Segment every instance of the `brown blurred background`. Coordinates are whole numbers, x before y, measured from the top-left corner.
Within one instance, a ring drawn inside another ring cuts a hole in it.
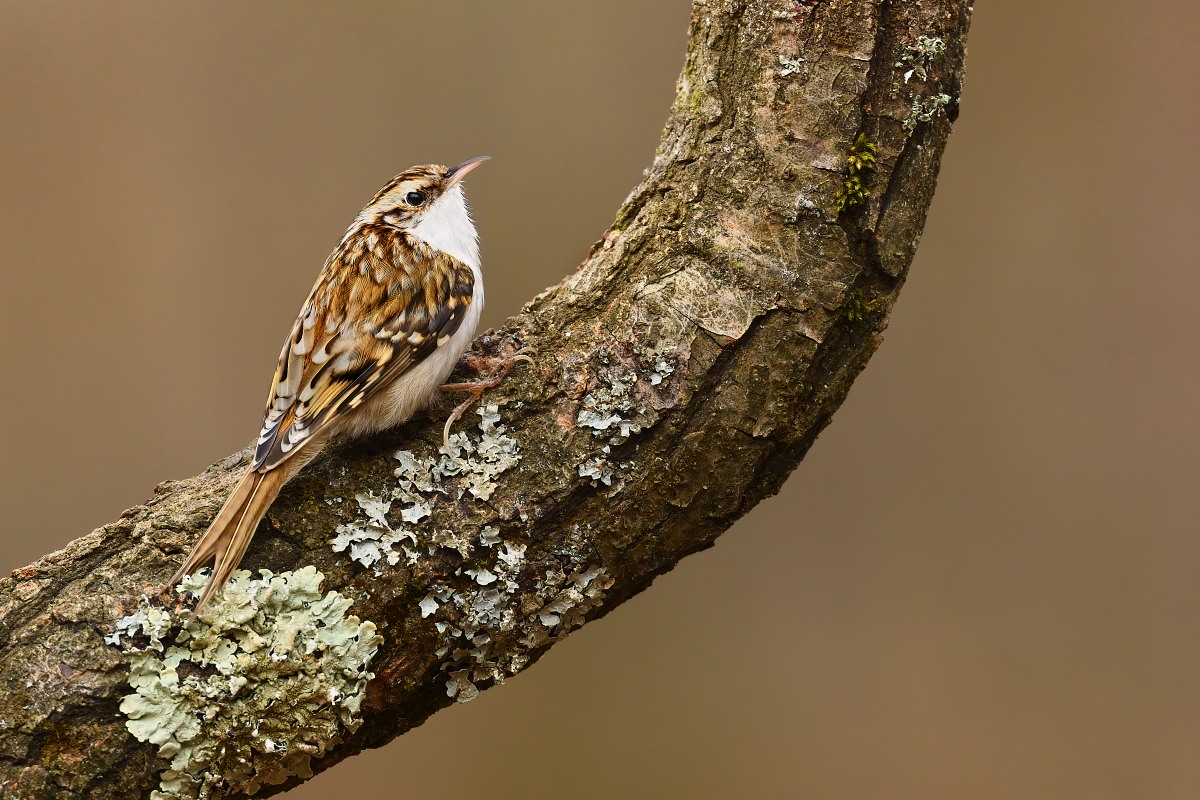
[[[526,674],[377,751],[351,760],[287,797],[476,798],[1200,798],[1200,547],[1196,477],[1200,398],[1196,354],[1199,73],[1194,36],[1200,13],[1190,0],[979,3],[970,38],[966,91],[923,242],[884,345],[786,490],[642,596],[566,642]],[[495,324],[577,264],[651,159],[684,53],[687,0],[493,3],[52,3],[6,0],[0,6],[0,265],[4,532],[0,570],[19,567],[145,500],[156,481],[193,474],[252,438],[280,342],[322,261],[355,213],[385,179],[410,163],[494,156],[470,181],[489,279],[485,324]]]

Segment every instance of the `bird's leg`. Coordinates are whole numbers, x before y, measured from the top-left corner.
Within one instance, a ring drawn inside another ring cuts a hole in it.
[[[478,401],[485,390],[500,385],[514,366],[521,361],[534,364],[531,354],[535,352],[532,348],[524,347],[507,356],[488,356],[466,355],[465,360],[477,372],[482,372],[485,366],[491,367],[491,372],[488,377],[480,381],[445,384],[439,387],[440,392],[466,392],[469,396],[452,411],[444,426],[443,432],[444,446],[449,450],[449,436],[452,425],[474,404]],[[498,360],[499,366],[494,366]]]

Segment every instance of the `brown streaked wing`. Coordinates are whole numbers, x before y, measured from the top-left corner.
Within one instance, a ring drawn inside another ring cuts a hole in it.
[[[256,449],[253,468],[260,471],[273,468],[289,458],[339,414],[354,409],[435,351],[439,339],[449,337],[458,329],[473,296],[474,282],[471,270],[456,259],[392,229],[369,225],[335,251],[304,307],[281,354]]]

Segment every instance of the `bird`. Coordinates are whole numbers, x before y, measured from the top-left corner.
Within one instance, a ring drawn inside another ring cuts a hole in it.
[[[465,199],[462,180],[490,157],[480,156],[448,168],[435,164],[413,166],[391,179],[359,213],[325,263],[282,348],[272,382],[252,460],[238,484],[171,580],[171,585],[211,561],[213,571],[192,612],[198,613],[226,583],[240,562],[259,523],[285,484],[335,438],[361,436],[398,425],[427,404],[448,376],[472,339],[485,301],[477,234]],[[457,384],[450,388],[472,390],[472,385]]]

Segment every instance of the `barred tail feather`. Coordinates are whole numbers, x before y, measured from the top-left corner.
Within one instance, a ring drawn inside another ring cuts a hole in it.
[[[284,470],[272,470],[262,473],[248,470],[213,521],[197,543],[171,581],[172,587],[186,574],[193,572],[210,561],[214,562],[212,573],[195,609],[198,613],[225,584],[241,560],[262,518],[279,493],[287,477]]]

